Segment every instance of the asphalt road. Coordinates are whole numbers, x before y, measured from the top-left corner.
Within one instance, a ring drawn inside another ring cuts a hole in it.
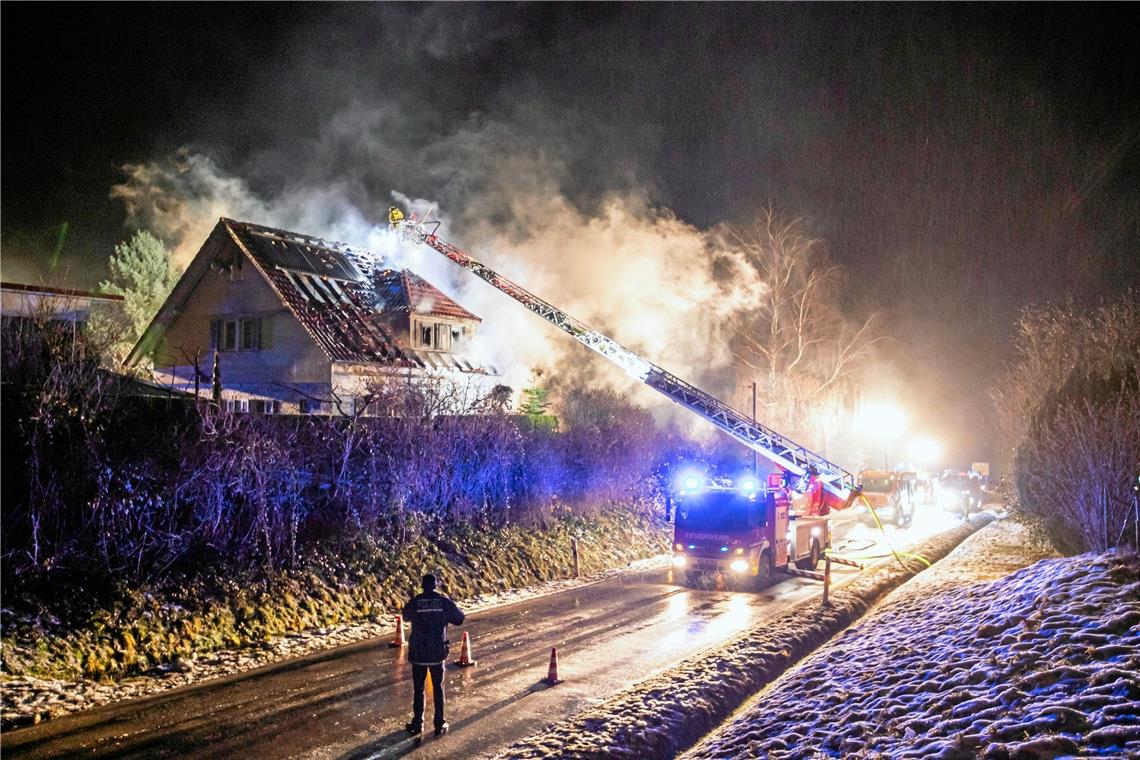
[[[818,582],[786,577],[763,593],[698,590],[674,585],[668,571],[629,574],[584,587],[473,614],[462,628],[452,633],[454,656],[463,630],[470,633],[478,666],[464,669],[449,666],[446,675],[448,735],[415,748],[402,727],[410,719],[411,681],[404,650],[389,648],[386,640],[366,641],[150,697],[108,705],[4,734],[1,744],[4,758],[120,757],[373,758],[398,757],[414,750],[417,757],[472,757],[493,752],[583,708],[600,701],[700,651],[724,641],[820,591]],[[835,526],[837,546],[847,537],[854,554],[881,554],[872,532],[857,526]],[[551,687],[544,684],[551,647],[558,647],[561,684]],[[897,544],[912,543],[935,531],[939,526],[917,526],[896,535]],[[836,565],[836,582],[856,571]]]

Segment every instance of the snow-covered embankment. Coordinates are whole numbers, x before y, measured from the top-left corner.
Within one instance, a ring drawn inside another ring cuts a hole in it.
[[[1062,755],[1140,757],[1140,559],[1111,553],[1044,560],[1006,575],[1025,553],[1025,532],[1015,524],[1001,521],[968,540],[946,559],[895,591],[867,618],[805,660],[761,693],[728,724],[698,745],[686,758],[866,756],[901,758],[1036,758]]]

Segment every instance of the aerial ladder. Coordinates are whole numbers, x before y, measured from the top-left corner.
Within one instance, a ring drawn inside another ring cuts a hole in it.
[[[417,219],[414,214],[406,216],[394,206],[389,212],[389,225],[404,241],[427,245],[511,297],[549,323],[565,332],[579,342],[617,365],[629,375],[661,393],[676,403],[707,420],[719,429],[806,485],[813,479],[821,486],[822,511],[845,509],[851,505],[858,494],[854,475],[831,461],[737,411],[720,400],[651,362],[547,302],[489,267],[457,247],[439,238],[436,233],[440,222]]]

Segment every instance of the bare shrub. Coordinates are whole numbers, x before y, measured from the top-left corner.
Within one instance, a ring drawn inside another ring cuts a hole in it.
[[[652,471],[654,458],[659,451],[658,433],[649,412],[612,389],[597,389],[575,384],[563,392],[561,400],[561,417],[565,425],[562,499],[580,503],[591,498],[612,501],[631,501],[644,494],[646,474]]]
[[[536,427],[508,413],[499,394],[482,397],[471,388],[442,378],[393,377],[359,390],[359,396],[327,399],[340,413],[329,416],[263,416],[228,412],[209,402],[140,398],[122,378],[100,367],[100,351],[69,327],[47,323],[4,326],[4,452],[3,553],[5,589],[36,578],[54,585],[64,574],[85,586],[159,582],[219,569],[226,573],[300,567],[357,542],[401,543],[423,530],[441,531],[454,524],[491,526],[543,518],[554,506],[583,512],[603,503],[650,504],[657,488],[650,477],[661,446],[649,414],[612,392],[575,388],[564,394],[565,431]]]
[[[1133,292],[1091,310],[1080,310],[1071,303],[1027,308],[1019,318],[1014,358],[991,393],[1005,443],[1013,453],[1013,477],[1020,510],[1040,518],[1058,549],[1076,552],[1136,544],[1136,527],[1135,488],[1140,471],[1140,303]]]
[[[100,367],[100,353],[73,323],[57,322],[44,318],[4,318],[2,331],[2,373],[4,381],[4,447],[3,553],[5,558],[16,555],[26,567],[45,571],[64,563],[75,553],[76,537],[95,528],[92,514],[74,507],[88,502],[98,487],[98,479],[106,467],[107,446],[106,434],[121,393],[120,379]]]
[[[1081,379],[1062,388],[1057,399],[1042,409],[1020,447],[1016,460],[1019,500],[1026,511],[1040,518],[1053,543],[1061,550],[1072,554],[1090,550],[1100,552],[1121,544],[1137,548],[1136,484],[1140,473],[1140,392],[1135,374],[1127,378]]]

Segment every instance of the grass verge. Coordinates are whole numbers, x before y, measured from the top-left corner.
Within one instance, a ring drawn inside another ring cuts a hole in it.
[[[422,532],[400,545],[366,542],[347,546],[342,553],[315,558],[303,569],[266,576],[224,577],[217,575],[159,588],[120,588],[110,601],[76,617],[22,598],[17,608],[4,608],[0,657],[4,677],[27,675],[45,678],[112,680],[213,651],[262,645],[283,634],[395,614],[408,596],[418,590],[420,575],[429,571],[440,575],[445,590],[457,600],[572,576],[570,538],[578,538],[582,573],[594,573],[668,550],[669,527],[630,511],[612,507],[588,518],[568,514],[549,520],[544,527],[510,526],[490,531],[467,527]]]

